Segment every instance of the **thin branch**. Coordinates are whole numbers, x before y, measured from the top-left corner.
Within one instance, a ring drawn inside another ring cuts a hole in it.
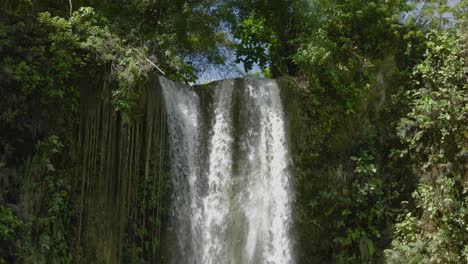
[[[419,24],[419,21],[426,7],[427,3],[427,1],[424,1],[422,6],[416,18],[415,23],[418,24]]]
[[[164,75],[166,74],[155,64],[143,54],[141,52],[134,48],[134,50],[140,54],[140,55],[144,57],[147,62],[148,62],[153,66],[160,72]]]
[[[69,0],[70,12],[70,18],[72,15],[73,5],[72,4],[72,0]]]

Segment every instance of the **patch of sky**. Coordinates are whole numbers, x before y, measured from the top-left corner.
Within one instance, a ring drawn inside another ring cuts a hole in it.
[[[198,80],[191,84],[205,84],[214,81],[224,79],[242,77],[249,76],[264,77],[262,70],[256,62],[250,71],[245,71],[244,63],[235,61],[237,59],[235,50],[226,46],[221,46],[217,48],[224,60],[223,64],[210,63],[206,58],[193,58],[195,57],[186,58],[186,61],[190,61],[196,68],[198,75]],[[221,23],[219,30],[225,34],[228,42],[237,44],[239,41],[232,36],[230,29],[227,23]]]

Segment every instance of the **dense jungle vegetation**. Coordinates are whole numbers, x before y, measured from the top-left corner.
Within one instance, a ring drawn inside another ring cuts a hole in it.
[[[138,133],[138,120],[142,119],[141,99],[145,94],[143,87],[152,74],[162,74],[175,81],[193,83],[208,70],[236,63],[256,72],[247,74],[273,78],[286,76],[300,97],[295,121],[293,161],[295,198],[293,214],[298,263],[468,263],[468,1],[426,0],[136,0],[0,0],[0,263],[101,263],[104,252],[90,250],[92,238],[82,235],[83,210],[94,203],[83,198],[89,182],[82,170],[96,159],[82,154],[94,145],[81,143],[89,136],[84,131],[90,104],[98,86],[108,93],[109,108],[116,113],[119,126],[133,135]],[[133,208],[123,226],[119,245],[123,263],[165,263],[158,254],[165,246],[159,233],[168,211],[169,175],[161,173],[155,178],[148,177],[148,168],[163,171],[163,165],[150,164],[148,149],[145,162],[128,164],[143,180],[137,182]],[[144,154],[147,141],[143,141],[141,149]],[[92,221],[99,221],[100,215],[96,214]]]

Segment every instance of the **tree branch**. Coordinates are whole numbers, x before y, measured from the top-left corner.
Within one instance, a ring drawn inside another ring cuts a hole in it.
[[[155,64],[145,56],[141,52],[134,48],[134,50],[140,54],[140,55],[144,57],[147,62],[148,62],[153,66],[160,72],[164,75],[166,74]]]

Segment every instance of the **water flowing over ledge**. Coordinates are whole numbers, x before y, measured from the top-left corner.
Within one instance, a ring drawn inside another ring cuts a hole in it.
[[[201,264],[222,263],[294,263],[291,229],[291,206],[292,200],[290,162],[285,117],[278,84],[275,80],[241,79],[230,79],[215,83],[212,88],[203,86],[193,87],[173,82],[161,76],[160,81],[166,106],[168,126],[173,190],[172,201],[172,228],[175,232],[178,247],[172,255],[172,262]]]

